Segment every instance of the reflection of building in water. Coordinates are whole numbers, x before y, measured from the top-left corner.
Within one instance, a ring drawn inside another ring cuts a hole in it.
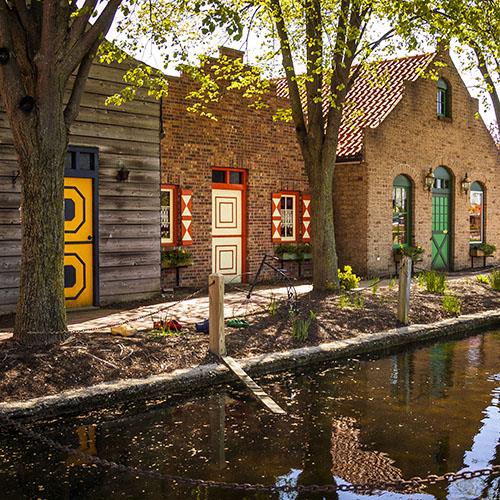
[[[453,343],[445,343],[441,344],[438,344],[430,348],[429,355],[430,380],[431,388],[431,395],[436,398],[443,398],[446,394],[446,389],[452,386],[453,382]]]
[[[332,427],[331,449],[332,463],[332,472],[334,476],[340,477],[350,483],[356,483],[360,484],[388,480],[402,479],[402,474],[400,469],[393,465],[394,461],[388,456],[382,452],[364,450],[360,441],[360,430],[355,427],[355,420],[350,418],[341,418],[333,422]]]

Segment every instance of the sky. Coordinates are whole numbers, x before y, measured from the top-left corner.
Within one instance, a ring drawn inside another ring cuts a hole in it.
[[[469,91],[472,96],[479,99],[479,105],[480,113],[484,121],[489,129],[495,122],[495,118],[490,99],[486,91],[481,93],[477,86],[477,82],[478,72],[471,72],[464,69],[457,52],[452,46],[451,54],[452,59]],[[162,55],[156,47],[149,44],[139,54],[135,54],[135,57],[149,65],[158,69],[163,69],[164,63]],[[250,37],[249,42],[245,42],[241,43],[229,42],[224,43],[226,46],[240,50],[248,49],[245,58],[251,64],[254,60],[255,55],[258,50],[258,40],[254,37]],[[376,33],[384,33],[387,29],[388,24],[380,24],[374,27]],[[110,40],[116,39],[117,35],[115,22],[110,31],[107,38]],[[415,52],[412,53],[401,51],[395,55],[400,56],[415,54]],[[178,74],[174,68],[167,70],[167,74],[174,75]],[[432,51],[433,47],[428,46],[422,48],[421,52]],[[193,55],[196,55],[196,48],[193,46]]]

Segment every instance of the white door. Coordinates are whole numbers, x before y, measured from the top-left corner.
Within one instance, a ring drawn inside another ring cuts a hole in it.
[[[212,271],[223,274],[226,282],[237,283],[241,283],[243,240],[242,199],[242,190],[218,189],[212,189]]]

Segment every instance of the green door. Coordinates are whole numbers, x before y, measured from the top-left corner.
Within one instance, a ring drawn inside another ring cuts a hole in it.
[[[443,167],[439,167],[434,171],[435,179],[432,193],[432,269],[441,270],[445,270],[450,268],[450,239],[451,203],[451,177],[448,171]]]

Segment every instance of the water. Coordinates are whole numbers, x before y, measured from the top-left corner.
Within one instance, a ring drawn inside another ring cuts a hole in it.
[[[123,464],[205,479],[272,484],[349,484],[381,479],[406,478],[500,464],[500,332],[490,332],[463,339],[404,351],[376,359],[357,360],[311,369],[307,372],[261,378],[258,382],[290,413],[286,417],[270,415],[244,393],[230,389],[197,397],[189,401],[157,401],[36,424],[35,428],[58,441]],[[0,498],[5,499],[40,498],[55,499],[190,499],[349,499],[370,497],[349,493],[321,495],[288,493],[269,495],[217,490],[173,488],[166,482],[103,469],[39,446],[23,437],[0,436]],[[392,499],[500,499],[500,481],[498,477],[443,483],[413,493],[384,492],[371,497]]]

